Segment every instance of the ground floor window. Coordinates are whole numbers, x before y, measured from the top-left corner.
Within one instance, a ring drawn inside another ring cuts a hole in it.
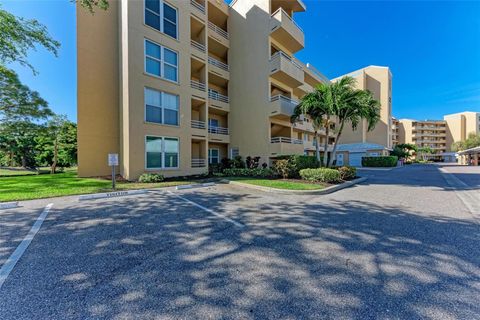
[[[147,136],[146,139],[145,151],[146,163],[146,169],[153,169],[178,168],[179,150],[179,142],[178,138],[161,137],[151,136]]]
[[[208,155],[209,164],[218,164],[219,162],[219,149],[212,149],[214,148],[210,149],[209,148]]]

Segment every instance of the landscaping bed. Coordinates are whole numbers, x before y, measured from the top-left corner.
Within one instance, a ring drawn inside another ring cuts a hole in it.
[[[231,181],[236,181],[248,184],[270,188],[280,189],[287,190],[320,190],[325,188],[329,186],[329,184],[316,183],[298,179],[265,179],[259,178],[237,177],[227,177],[224,179]]]

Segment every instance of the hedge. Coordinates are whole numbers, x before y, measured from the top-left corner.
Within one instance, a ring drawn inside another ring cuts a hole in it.
[[[231,169],[226,169],[222,172],[225,176],[238,177],[245,177],[266,178],[272,178],[276,176],[273,170],[269,168],[257,168],[253,169],[239,168],[229,168]]]
[[[341,175],[339,171],[335,169],[325,168],[318,168],[314,169],[304,169],[300,171],[300,175],[302,179],[315,182],[336,183],[341,181]]]
[[[139,182],[142,183],[158,183],[164,181],[164,176],[160,174],[152,173],[143,173],[138,179]]]
[[[362,166],[365,167],[393,167],[397,166],[398,158],[397,156],[379,156],[375,157],[362,157]]]
[[[277,173],[285,178],[299,178],[299,172],[304,169],[313,168],[318,168],[319,164],[315,156],[297,155],[290,155],[288,156],[282,156],[278,157],[276,162],[279,162],[280,166],[278,168],[274,163],[274,169]],[[288,170],[288,174],[286,177],[285,174]],[[288,164],[284,163],[288,160]]]

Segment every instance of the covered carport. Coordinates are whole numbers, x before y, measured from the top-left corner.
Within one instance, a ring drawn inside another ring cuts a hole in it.
[[[480,146],[479,146],[477,147],[476,147],[461,151],[458,152],[459,159],[459,163],[465,165],[471,165],[476,166],[480,165]]]

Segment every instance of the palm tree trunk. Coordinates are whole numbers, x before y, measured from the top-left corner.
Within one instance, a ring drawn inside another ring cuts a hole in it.
[[[319,142],[318,135],[318,131],[316,131],[315,130],[314,135],[316,150],[316,157],[318,162],[320,163],[323,161],[320,158]]]
[[[328,167],[332,166],[334,160],[336,156],[336,152],[339,140],[341,136],[344,126],[345,122],[343,121],[342,121],[338,132],[335,139],[331,157],[329,161]]]
[[[326,137],[324,145],[324,149],[323,164],[326,166],[328,166],[328,140],[330,124],[329,121],[330,117],[328,115],[327,118],[325,122],[325,129]]]

